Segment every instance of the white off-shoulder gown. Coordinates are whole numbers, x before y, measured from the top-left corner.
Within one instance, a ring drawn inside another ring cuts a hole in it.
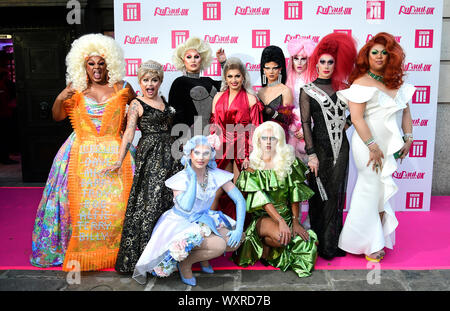
[[[386,247],[392,249],[395,242],[395,230],[398,225],[394,210],[388,200],[399,190],[392,177],[397,165],[394,155],[404,144],[401,132],[402,113],[415,92],[415,87],[410,84],[404,83],[398,90],[395,99],[375,87],[370,87],[353,84],[350,88],[337,92],[337,96],[344,102],[367,103],[364,114],[364,118],[374,138],[384,155],[382,171],[377,173],[372,169],[372,165],[366,167],[369,159],[369,150],[355,130],[353,134],[351,147],[353,156],[358,172],[357,180],[352,195],[349,212],[340,235],[338,247],[350,253],[369,255]],[[385,212],[381,222],[379,212]]]

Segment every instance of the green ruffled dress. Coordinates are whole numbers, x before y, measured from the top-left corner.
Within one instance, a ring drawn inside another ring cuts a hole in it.
[[[293,171],[280,181],[273,170],[255,170],[254,172],[242,171],[236,183],[239,189],[247,194],[246,204],[247,212],[252,214],[252,220],[245,232],[246,236],[244,241],[240,248],[232,254],[232,259],[237,265],[246,267],[253,264],[261,258],[263,251],[263,244],[257,233],[256,224],[260,217],[270,217],[263,206],[271,202],[277,210],[281,217],[283,217],[289,227],[292,225],[292,212],[291,203],[304,201],[310,198],[315,193],[304,183],[305,179],[306,166],[296,158],[291,167]],[[291,269],[300,277],[305,277],[310,276],[315,264],[317,257],[317,236],[314,231],[308,230],[310,241],[305,242],[300,236],[296,236],[286,247],[271,248],[269,255],[266,259],[269,264],[284,271]]]

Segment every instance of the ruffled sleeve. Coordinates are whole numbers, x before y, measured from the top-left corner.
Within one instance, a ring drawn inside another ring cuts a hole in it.
[[[77,91],[72,97],[64,101],[64,109],[69,116],[70,116],[73,110],[79,103],[82,99],[83,98],[83,94],[82,93]]]
[[[314,192],[304,183],[306,179],[305,172],[308,170],[304,163],[296,159],[295,160],[291,167],[292,171],[288,176],[289,194],[289,198],[291,203],[302,202],[307,200],[313,196]]]
[[[234,174],[224,170],[217,168],[209,170],[209,178],[213,179],[215,191],[221,187],[227,182],[232,180],[234,176]]]
[[[416,90],[416,88],[412,85],[408,83],[404,83],[400,89],[399,88],[399,93],[397,96],[397,100],[402,104],[407,104],[412,98]]]
[[[314,193],[304,182],[307,169],[303,163],[296,158],[291,167],[291,171],[285,178],[281,180],[277,178],[275,171],[271,170],[256,170],[252,172],[246,171],[242,171],[236,183],[238,188],[247,194],[247,211],[250,212],[257,210],[263,209],[266,204],[275,203],[269,192],[276,191],[281,188],[289,188],[289,199],[291,203],[304,201],[310,198]]]
[[[377,87],[372,87],[364,86],[356,84],[351,84],[350,88],[346,89],[336,92],[338,98],[347,104],[348,104],[349,101],[356,103],[364,103],[368,101],[377,95],[378,91]]]
[[[188,185],[189,179],[189,178],[185,170],[182,170],[165,181],[165,185],[169,188],[173,190],[182,191],[186,191]]]
[[[264,122],[263,121],[262,111],[264,110],[264,105],[257,99],[257,100],[255,104],[250,108],[250,122],[256,126],[257,126]]]
[[[268,186],[276,181],[276,177],[272,174],[268,174],[269,171],[256,170],[252,172],[246,171],[242,171],[236,183],[236,187],[243,192],[247,193],[246,206],[247,212],[253,212],[259,210],[263,210],[265,205],[270,203],[274,204],[274,200],[263,190]]]

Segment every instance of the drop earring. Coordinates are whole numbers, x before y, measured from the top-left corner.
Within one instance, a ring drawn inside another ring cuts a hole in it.
[[[277,78],[278,83],[281,83],[282,79],[282,75],[281,72],[278,76],[278,80]]]
[[[263,74],[262,77],[262,83],[263,85],[267,84],[267,78],[265,74]]]

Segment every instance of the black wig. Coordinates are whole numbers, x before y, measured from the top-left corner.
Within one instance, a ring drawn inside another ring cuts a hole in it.
[[[263,69],[266,63],[270,62],[274,62],[278,64],[278,66],[281,66],[281,70],[280,74],[282,75],[281,80],[282,83],[285,84],[287,77],[286,64],[286,60],[283,52],[281,48],[277,46],[271,45],[272,46],[267,46],[262,52],[260,66],[260,70],[261,82],[263,87],[267,85],[267,83],[263,83],[263,81],[262,77],[264,73]]]

